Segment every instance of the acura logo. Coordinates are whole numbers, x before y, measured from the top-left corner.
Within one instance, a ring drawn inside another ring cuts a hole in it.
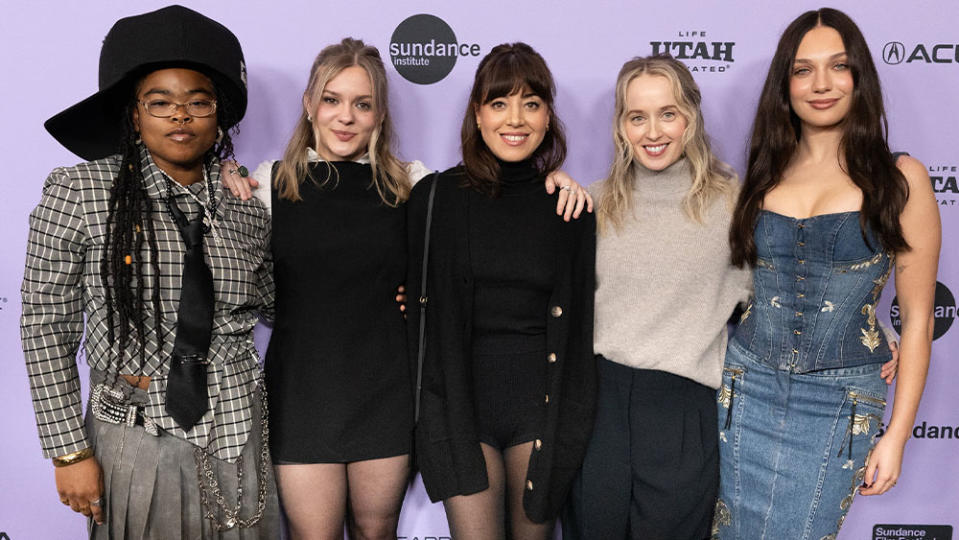
[[[883,49],[883,59],[886,64],[900,64],[905,58],[905,48],[903,43],[894,41],[895,42],[888,42]]]

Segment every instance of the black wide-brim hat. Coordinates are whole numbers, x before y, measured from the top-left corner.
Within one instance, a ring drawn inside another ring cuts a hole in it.
[[[179,5],[174,5],[151,12],[121,19],[114,24],[104,40],[100,55],[98,92],[52,117],[43,124],[48,132],[65,147],[86,160],[95,160],[117,153],[124,133],[123,114],[132,94],[133,85],[136,80],[157,69],[180,67],[196,70],[210,77],[216,87],[220,104],[218,114],[225,109],[230,110],[230,118],[220,117],[220,123],[230,128],[242,119],[247,105],[247,87],[245,61],[239,41],[231,31],[221,24],[197,12]]]

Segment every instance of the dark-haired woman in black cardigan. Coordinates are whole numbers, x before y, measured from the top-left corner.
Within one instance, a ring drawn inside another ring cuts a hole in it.
[[[462,128],[463,164],[416,184],[408,204],[411,272],[407,282],[413,299],[427,294],[420,418],[416,430],[416,450],[426,489],[432,500],[443,500],[454,538],[505,538],[507,520],[513,538],[546,538],[584,453],[594,410],[595,372],[592,347],[595,229],[592,214],[568,223],[554,218],[552,201],[541,189],[544,172],[556,169],[566,155],[565,138],[553,106],[554,83],[544,60],[526,44],[497,45],[478,68]],[[426,293],[420,290],[427,208],[433,198]],[[418,339],[419,312],[412,309],[409,330]]]

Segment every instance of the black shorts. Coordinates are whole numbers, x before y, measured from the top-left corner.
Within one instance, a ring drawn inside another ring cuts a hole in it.
[[[533,336],[487,336],[474,340],[472,360],[472,375],[474,394],[474,408],[480,441],[500,450],[536,439],[545,424],[546,407],[544,398],[547,390],[547,359],[545,335]]]

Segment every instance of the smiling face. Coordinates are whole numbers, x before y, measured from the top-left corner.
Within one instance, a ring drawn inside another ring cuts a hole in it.
[[[475,108],[476,119],[483,141],[497,159],[509,162],[518,162],[529,158],[543,141],[549,125],[549,111],[542,98],[534,94],[527,87],[506,96],[493,99]]]
[[[789,83],[790,106],[802,122],[804,128],[829,128],[840,124],[846,117],[851,107],[854,86],[852,73],[847,63],[847,56],[844,44],[840,35],[835,29],[825,26],[817,26],[806,33],[800,43],[794,60]]]
[[[318,95],[304,98],[304,106],[311,117],[316,145],[315,151],[324,159],[330,161],[345,160],[354,160],[366,154],[372,134],[378,123],[379,119],[374,107],[373,92],[370,78],[365,69],[359,66],[352,66],[345,69],[329,80]]]
[[[210,101],[215,99],[214,86],[208,77],[194,70],[175,68],[154,71],[141,80],[136,91],[137,104],[133,113],[134,127],[143,143],[150,152],[155,164],[162,170],[178,181],[185,178],[184,172],[195,172],[202,167],[204,154],[214,145],[217,135],[217,114],[201,118],[190,116],[185,106],[179,106],[170,118],[157,118],[147,113],[145,104],[151,102],[167,102],[186,104],[195,101]]]
[[[632,150],[634,159],[649,170],[660,171],[675,163],[683,155],[684,149],[683,137],[687,126],[687,120],[681,113],[669,79],[663,76],[643,74],[631,80],[627,87],[625,113],[623,120],[623,130]]]

